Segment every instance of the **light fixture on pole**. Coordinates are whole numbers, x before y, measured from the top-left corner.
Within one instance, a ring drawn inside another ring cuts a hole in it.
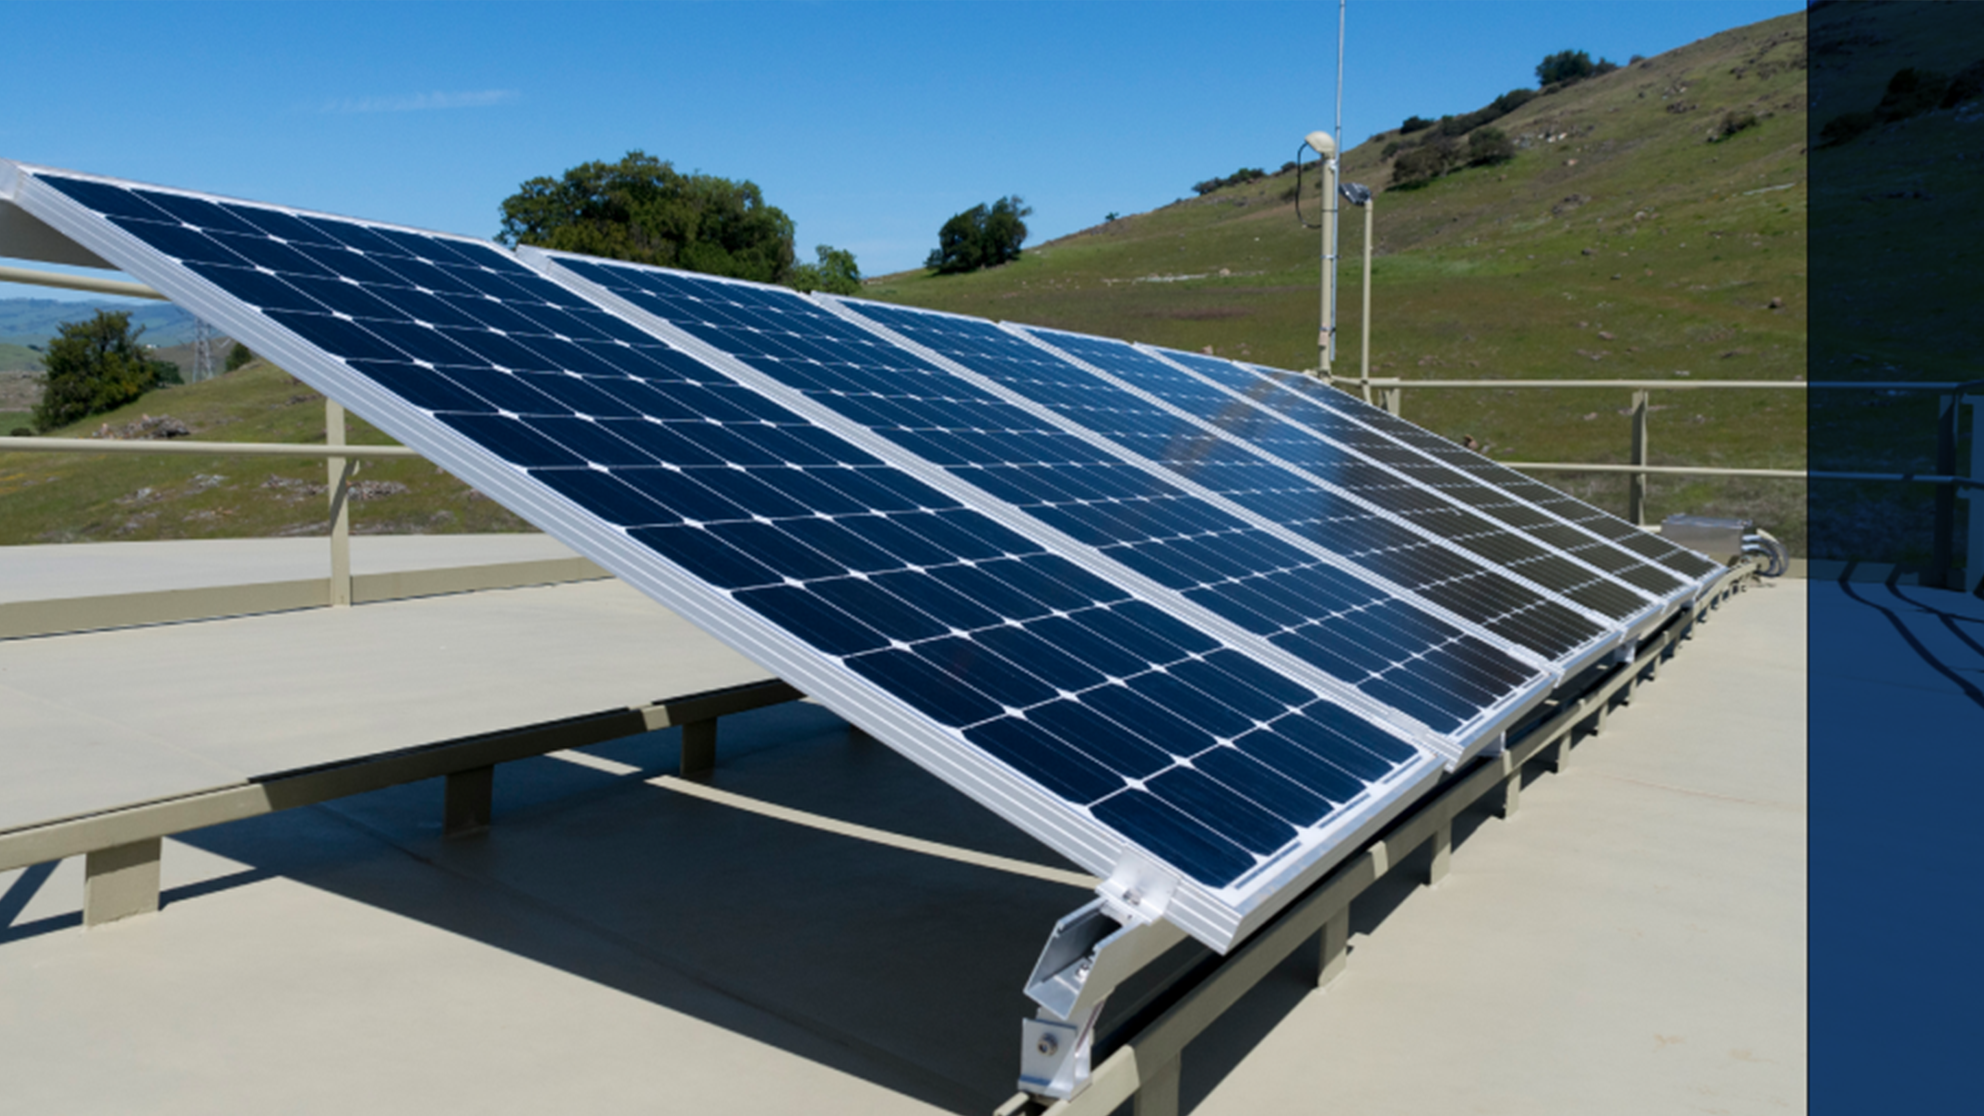
[[[1325,179],[1322,191],[1323,207],[1321,217],[1321,283],[1318,375],[1328,382],[1332,377],[1331,363],[1334,335],[1335,226],[1337,217],[1337,177],[1336,144],[1329,132],[1318,130],[1306,136],[1306,143],[1322,160]]]
[[[1365,214],[1363,248],[1362,293],[1362,318],[1360,336],[1360,381],[1362,397],[1365,403],[1372,403],[1370,371],[1371,299],[1374,195],[1368,187],[1361,184],[1347,182],[1340,186],[1341,196],[1353,206],[1363,209]]]

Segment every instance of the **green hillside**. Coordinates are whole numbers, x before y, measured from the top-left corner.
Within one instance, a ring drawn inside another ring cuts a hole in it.
[[[1375,188],[1373,375],[1416,379],[1799,379],[1806,365],[1806,19],[1800,14],[1736,29],[1534,99],[1493,124],[1519,143],[1517,157],[1501,166],[1464,169],[1417,189],[1391,189],[1391,131],[1346,152],[1343,177]],[[1214,352],[1296,370],[1316,367],[1318,235],[1297,225],[1291,173],[1284,173],[1097,226],[1028,251],[1012,265],[960,277],[908,272],[869,281],[867,297]],[[1622,462],[1630,451],[1627,391],[1408,390],[1402,414],[1443,434],[1475,437],[1494,456],[1509,460]],[[1801,468],[1806,460],[1801,392],[1657,392],[1651,443],[1655,463]],[[1803,553],[1803,487],[1792,482],[1653,482],[1653,516],[1679,510],[1753,515]],[[1338,375],[1357,373],[1362,212],[1345,207]],[[1552,473],[1546,478],[1621,511],[1623,481]],[[1711,142],[1730,113],[1755,115],[1756,125]],[[1308,175],[1303,212],[1315,214],[1314,175]],[[1481,106],[1448,105],[1456,116]]]
[[[70,542],[323,534],[328,528],[323,462],[247,457],[0,452],[0,545]],[[324,443],[324,397],[273,366],[258,361],[204,382],[153,391],[131,405],[48,434],[59,437],[83,437],[105,425],[116,431],[150,417],[169,416],[188,426],[192,438],[203,441]],[[365,461],[358,474],[352,507],[352,531],[373,534],[529,531],[523,522],[424,460]],[[348,442],[382,445],[390,441],[365,423],[348,418]]]

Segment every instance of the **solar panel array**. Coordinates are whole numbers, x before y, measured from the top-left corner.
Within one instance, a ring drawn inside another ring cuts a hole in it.
[[[806,299],[783,289],[499,246],[476,240],[0,162],[0,192],[98,255],[146,281],[1098,874],[1153,864],[1182,881],[1165,917],[1216,948],[1226,947],[1437,778],[1440,770],[1545,695],[1564,671],[1613,646],[1660,595],[1701,581],[1590,515],[1531,490],[1265,372],[1228,364],[1202,368],[1098,339],[1042,336],[1077,360],[990,323]]]

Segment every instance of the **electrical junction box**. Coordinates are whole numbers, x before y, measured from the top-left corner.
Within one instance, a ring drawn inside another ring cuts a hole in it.
[[[1744,536],[1755,530],[1754,522],[1749,520],[1677,514],[1668,517],[1663,521],[1660,534],[1667,540],[1699,552],[1718,562],[1726,564],[1743,553]]]

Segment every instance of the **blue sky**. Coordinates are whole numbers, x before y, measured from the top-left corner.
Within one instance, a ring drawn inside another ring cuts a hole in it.
[[[525,179],[640,148],[686,169],[752,180],[795,220],[802,257],[822,242],[853,250],[867,275],[917,266],[945,218],[978,202],[1017,192],[1033,206],[1033,243],[1189,195],[1192,183],[1246,166],[1273,168],[1292,157],[1301,136],[1335,116],[1336,3],[733,3],[626,4],[278,3],[6,4],[8,106],[0,116],[0,157],[462,233],[493,235],[500,202]],[[1661,52],[1735,26],[1803,9],[1789,0],[1558,2],[1350,0],[1343,133],[1351,145],[1409,116],[1470,111],[1510,88],[1531,86],[1541,56],[1571,47],[1618,59]],[[44,289],[0,284],[0,297],[59,297]]]

